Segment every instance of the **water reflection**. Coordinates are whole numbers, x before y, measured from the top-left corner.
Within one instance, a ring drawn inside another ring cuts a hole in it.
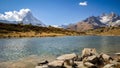
[[[29,40],[30,39],[1,39],[0,42],[0,60],[4,60],[4,61],[8,60],[17,59],[21,57],[25,56],[25,49],[24,49],[27,44]]]
[[[112,53],[110,52],[114,53],[119,52],[120,45],[119,41],[120,43],[119,38],[120,37],[102,37],[101,40],[101,46],[100,50],[103,52],[108,53]]]

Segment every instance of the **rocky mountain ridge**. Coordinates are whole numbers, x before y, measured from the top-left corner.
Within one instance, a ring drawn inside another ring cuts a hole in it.
[[[102,27],[116,26],[119,26],[120,24],[120,16],[119,15],[112,12],[113,13],[107,14],[103,14],[99,16],[93,16],[86,18],[86,19],[75,24],[72,24],[71,26],[71,24],[67,26],[67,29],[71,30],[80,31],[78,32],[82,31],[86,31],[92,29],[94,29]]]

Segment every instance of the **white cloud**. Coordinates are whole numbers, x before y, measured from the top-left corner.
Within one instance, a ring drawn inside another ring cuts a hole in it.
[[[13,21],[20,21],[25,17],[26,13],[27,13],[31,10],[29,9],[22,9],[19,11],[10,11],[3,13],[5,14],[0,14],[0,20],[4,20]]]
[[[87,6],[87,1],[83,1],[85,2],[80,2],[79,5],[83,6]]]

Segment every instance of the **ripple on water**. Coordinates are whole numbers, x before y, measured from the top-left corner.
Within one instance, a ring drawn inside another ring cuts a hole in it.
[[[35,38],[18,38],[4,39],[0,39],[0,62],[4,62],[6,64],[7,62],[11,64],[12,63],[14,63],[11,61],[15,61],[17,62],[16,60],[20,59],[24,59],[25,60],[24,58],[29,57],[32,55],[40,56],[38,57],[41,59],[47,59],[55,57],[66,53],[70,53],[75,52],[75,53],[80,54],[82,49],[85,48],[96,48],[98,52],[112,53],[119,52],[120,46],[120,37],[118,36],[68,36],[64,37],[51,37]],[[19,61],[22,62],[26,62],[24,61]],[[27,60],[26,61],[27,63]],[[14,67],[14,64],[13,65]]]

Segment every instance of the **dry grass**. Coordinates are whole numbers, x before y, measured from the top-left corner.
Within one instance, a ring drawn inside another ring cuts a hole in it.
[[[120,36],[120,27],[103,27],[101,28],[95,29],[87,31],[86,34],[89,35],[96,35],[109,36]]]

